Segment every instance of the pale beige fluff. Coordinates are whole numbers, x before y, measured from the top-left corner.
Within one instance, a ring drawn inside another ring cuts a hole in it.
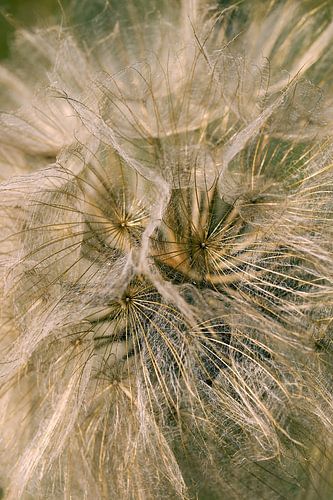
[[[0,484],[7,499],[193,499],[329,499],[333,492],[332,379],[332,161],[330,49],[333,33],[330,10],[325,3],[281,1],[230,3],[184,1],[128,3],[119,18],[113,2],[85,25],[19,32],[12,59],[1,68],[0,161],[0,289],[1,299]],[[32,54],[19,71],[14,61],[22,61],[27,50]]]

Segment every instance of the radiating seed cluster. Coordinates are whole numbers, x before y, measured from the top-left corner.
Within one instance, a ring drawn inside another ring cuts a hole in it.
[[[0,68],[0,262],[0,335],[1,349],[0,484],[8,499],[171,499],[329,499],[333,493],[332,376],[332,209],[333,205],[332,78],[332,8],[322,1],[224,2],[179,0],[142,2],[132,0],[122,7],[115,2],[96,6],[96,15],[81,23],[18,33],[11,60]],[[93,6],[83,1],[80,12]]]

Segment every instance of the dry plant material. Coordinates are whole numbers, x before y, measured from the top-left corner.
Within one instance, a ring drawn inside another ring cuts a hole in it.
[[[197,2],[193,1],[145,2],[130,0],[124,8],[108,3],[89,22],[18,32],[11,60],[0,68],[0,201],[1,383],[0,478],[7,499],[251,499],[329,499],[333,493],[332,376],[332,235],[333,167],[332,118],[333,88],[332,57],[333,25],[331,8],[327,2]]]

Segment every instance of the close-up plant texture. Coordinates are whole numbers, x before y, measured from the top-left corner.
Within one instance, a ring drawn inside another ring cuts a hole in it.
[[[333,500],[333,372],[332,368],[333,270],[333,4],[329,1],[293,0],[249,1],[168,0],[84,1],[56,6],[58,14],[29,28],[14,21],[8,56],[0,64],[0,484],[3,497],[11,500],[64,499]]]

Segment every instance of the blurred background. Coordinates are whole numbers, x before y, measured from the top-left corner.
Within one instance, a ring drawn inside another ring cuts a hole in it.
[[[61,15],[61,9],[67,7],[69,0],[0,0],[0,58],[2,59],[8,57],[10,42],[16,27],[33,25],[37,23],[40,25],[42,20],[46,25],[49,25],[52,18],[59,18]]]
[[[9,53],[10,42],[16,27],[30,26],[38,24],[40,26],[50,26],[53,20],[61,18],[62,10],[65,10],[67,15],[71,13],[71,20],[75,19],[75,24],[80,23],[84,23],[98,15],[104,8],[106,4],[112,6],[113,11],[116,11],[118,18],[122,19],[128,0],[0,0],[0,59],[6,58]],[[246,21],[247,15],[253,9],[267,8],[269,0],[217,0],[217,4],[222,9],[230,7],[233,4],[238,4],[241,8],[231,14],[231,18],[237,17],[237,25],[241,25]],[[331,17],[333,6],[333,0],[303,0],[299,0],[306,12],[310,13],[320,7],[324,7],[323,10],[324,15]],[[155,5],[166,0],[134,0],[134,3],[139,7],[138,11],[146,11],[150,9],[151,5]],[[68,11],[69,4],[72,8]],[[173,1],[177,4],[177,0]]]

